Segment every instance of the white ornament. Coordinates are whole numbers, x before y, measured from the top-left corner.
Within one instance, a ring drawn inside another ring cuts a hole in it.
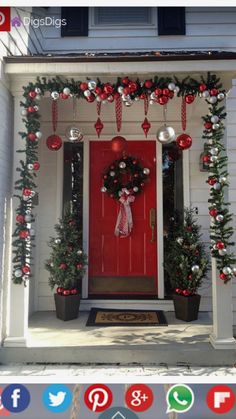
[[[222,92],[217,95],[218,100],[223,100],[225,97],[224,92],[223,94]]]
[[[59,238],[57,238],[54,240],[55,244],[60,244],[61,243],[61,239]]]
[[[154,100],[150,100],[149,103],[150,105],[154,105],[155,103],[155,101]]]
[[[219,180],[219,182],[224,184],[225,183],[227,182],[227,178],[225,177],[220,177]]]
[[[29,171],[33,171],[34,167],[33,164],[27,164],[27,167]]]
[[[127,102],[124,103],[126,107],[128,107],[132,106],[133,102],[131,101]]]
[[[68,95],[69,96],[71,92],[69,88],[67,87],[66,86],[63,90],[63,94]]]
[[[210,94],[208,90],[206,90],[202,93],[202,97],[204,98],[208,98]]]
[[[232,269],[229,267],[224,267],[222,270],[225,275],[230,275],[232,273]]]
[[[85,90],[84,93],[85,98],[86,97],[90,97],[92,94],[90,90]]]
[[[107,189],[104,185],[102,188],[101,186],[101,192],[104,193],[108,190]]]
[[[28,115],[27,114],[27,113],[26,109],[22,109],[21,111],[21,115],[24,116]]]
[[[144,167],[143,172],[145,175],[149,175],[150,173],[150,169],[149,168],[145,168]]]
[[[155,92],[152,92],[150,96],[151,99],[156,99],[156,95]]]
[[[36,112],[39,111],[39,106],[35,105],[34,108]]]
[[[41,94],[41,90],[38,86],[37,88],[36,86],[35,91],[37,94]]]
[[[180,89],[179,86],[176,86],[174,90],[174,91],[176,94],[179,93]]]
[[[131,99],[129,95],[126,95],[122,94],[122,99],[125,103],[125,101],[130,101],[130,99]]]
[[[224,220],[224,216],[222,214],[218,214],[216,217],[216,221],[221,222]]]
[[[140,99],[139,96],[136,96],[134,100],[137,101],[141,100]]]
[[[109,102],[106,100],[102,100],[102,104],[107,104]]]
[[[133,191],[136,192],[138,192],[139,189],[136,185],[134,188],[133,186]]]
[[[126,168],[126,163],[122,161],[119,163],[119,168],[124,169]]]
[[[118,89],[117,89],[120,94],[124,94],[123,93],[124,88],[121,86],[119,86]]]
[[[195,273],[199,272],[199,268],[200,270],[199,265],[193,265],[191,269],[193,273]]]
[[[220,126],[217,122],[216,124],[213,124],[212,127],[215,131],[216,130],[220,128]]]
[[[22,277],[23,274],[21,269],[16,269],[14,272],[15,277],[19,278]]]
[[[163,144],[167,144],[172,142],[176,139],[176,135],[174,129],[170,126],[162,125],[157,132],[156,137],[159,142]]]
[[[114,171],[110,171],[109,173],[111,177],[114,177],[115,176],[115,172]]]
[[[82,255],[83,253],[83,252],[80,248],[77,252],[78,255]]]
[[[225,256],[227,253],[227,249],[223,248],[225,249],[219,249],[219,255],[221,256]]]
[[[217,102],[217,97],[216,96],[212,96],[208,99],[209,103],[214,104]]]
[[[41,139],[43,135],[42,132],[38,131],[35,133],[37,139]]]
[[[172,82],[168,84],[168,89],[172,91],[173,91],[177,88],[176,87],[175,83]]]
[[[210,161],[214,163],[218,161],[218,157],[214,155],[210,157]]]
[[[91,79],[88,83],[88,89],[90,90],[94,90],[95,89],[97,85],[96,81],[92,80]]]
[[[216,147],[210,149],[210,153],[213,155],[218,155],[219,151],[220,150]]]
[[[219,121],[219,117],[217,115],[213,115],[211,118],[211,122],[214,124],[215,124]]]
[[[216,182],[213,186],[213,188],[218,191],[221,189],[221,184],[217,182],[217,184]]]
[[[54,90],[51,94],[52,99],[55,100],[59,99],[60,95],[59,96],[59,92],[55,91]]]

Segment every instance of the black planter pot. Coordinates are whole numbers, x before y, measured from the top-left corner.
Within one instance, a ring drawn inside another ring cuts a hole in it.
[[[56,309],[56,314],[57,318],[66,321],[74,319],[78,317],[80,302],[80,295],[73,295],[65,296],[57,294],[54,294],[54,297]]]
[[[198,319],[198,315],[200,303],[201,296],[197,294],[195,295],[189,296],[185,296],[177,294],[173,294],[173,299],[175,311],[176,318],[187,322],[193,321]]]

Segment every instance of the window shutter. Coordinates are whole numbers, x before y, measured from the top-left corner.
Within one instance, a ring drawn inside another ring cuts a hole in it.
[[[186,33],[185,22],[185,7],[158,7],[158,34],[161,35],[185,35]]]
[[[62,7],[61,12],[61,17],[62,19],[66,19],[67,23],[67,25],[61,27],[61,36],[63,37],[78,36],[88,36],[88,7]]]

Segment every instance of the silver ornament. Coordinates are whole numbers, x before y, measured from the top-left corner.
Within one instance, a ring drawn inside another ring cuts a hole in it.
[[[227,249],[223,248],[225,249],[219,249],[219,255],[221,256],[225,256],[227,253]]]
[[[174,92],[177,94],[180,90],[180,87],[179,86],[175,86]]]
[[[37,88],[36,86],[35,91],[37,94],[41,94],[41,90],[38,86]]]
[[[176,87],[175,83],[172,82],[168,84],[168,89],[172,91],[173,91],[177,88]]]
[[[209,96],[210,95],[208,90],[206,90],[202,93],[202,97],[204,98],[208,98]]]
[[[27,114],[27,113],[26,109],[22,109],[21,111],[21,115],[24,116],[28,115]]]
[[[217,97],[215,96],[211,96],[208,100],[209,103],[214,104],[217,102]]]
[[[136,192],[138,192],[139,189],[136,185],[134,188],[133,186],[133,191]]]
[[[115,176],[115,172],[114,171],[110,171],[109,174],[112,178],[113,177]]]
[[[149,168],[145,168],[144,167],[143,172],[145,175],[149,175],[150,173],[150,169]]]
[[[29,280],[29,272],[28,274],[24,274],[23,278],[22,276],[23,281]]]
[[[227,178],[223,176],[224,177],[220,177],[219,180],[220,183],[225,184],[227,182]]]
[[[216,221],[221,222],[224,220],[224,216],[222,214],[218,214],[215,218],[216,218]]]
[[[229,267],[224,267],[222,270],[225,275],[230,275],[232,273],[232,269]]]
[[[210,161],[214,163],[218,161],[218,157],[215,155],[214,155],[210,157]]]
[[[83,253],[83,252],[80,248],[77,252],[78,255],[82,255]]]
[[[212,125],[212,129],[216,130],[220,128],[220,125],[217,123],[216,123]]]
[[[124,94],[123,93],[124,88],[121,86],[119,86],[118,89],[117,89],[120,94]]]
[[[211,118],[211,122],[214,124],[215,124],[219,121],[219,117],[217,115],[213,115]]]
[[[18,278],[22,277],[23,274],[21,269],[17,269],[14,271],[14,275],[17,279]]]
[[[54,263],[52,261],[50,264],[50,267],[54,267]]]
[[[35,105],[34,108],[34,109],[36,112],[39,111],[39,106]]]
[[[92,93],[91,92],[91,91],[87,89],[87,90],[84,91],[84,96],[86,97],[90,97]]]
[[[179,243],[178,244],[182,245],[184,240],[183,239],[182,237],[179,237],[175,240]]]
[[[41,139],[43,135],[42,132],[38,131],[35,133],[35,134],[37,138],[37,139]]]
[[[95,89],[97,85],[96,81],[92,80],[91,79],[88,83],[88,89],[90,90],[94,90]]]
[[[79,128],[78,127],[70,126],[66,129],[65,135],[68,140],[73,143],[79,142],[83,140],[83,134]]]
[[[57,238],[54,240],[55,244],[60,244],[61,243],[61,239],[59,238]]]
[[[176,139],[176,135],[174,129],[170,126],[162,125],[157,132],[156,137],[159,142],[163,144],[167,144],[172,142]]]
[[[119,163],[119,168],[124,169],[126,168],[126,163],[122,161],[122,162]]]
[[[51,93],[51,98],[54,100],[58,100],[60,96],[58,91],[54,91],[52,92]]]
[[[225,94],[221,92],[221,94],[220,92],[217,96],[218,100],[223,100],[225,98]]]
[[[104,193],[108,190],[107,189],[104,185],[103,187],[100,188],[102,189],[100,189],[102,193]]]
[[[213,186],[213,188],[218,191],[221,189],[221,184],[217,182],[217,184],[216,182]]]
[[[216,147],[210,149],[210,153],[213,155],[218,155],[219,151],[220,150]]]
[[[200,265],[193,265],[191,269],[193,273],[195,273],[199,272],[200,267],[198,266]]]
[[[66,86],[63,90],[63,94],[68,95],[69,96],[71,92],[69,88],[67,87]]]
[[[27,164],[27,167],[29,171],[33,171],[34,167],[33,164]]]
[[[154,100],[155,98],[156,100],[156,96],[155,92],[152,92],[150,96],[150,98]]]

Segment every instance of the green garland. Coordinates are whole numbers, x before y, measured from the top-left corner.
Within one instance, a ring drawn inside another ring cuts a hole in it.
[[[227,159],[222,141],[224,130],[225,108],[220,104],[225,98],[225,92],[220,83],[220,79],[209,73],[205,79],[196,80],[188,77],[182,80],[175,77],[157,77],[143,81],[138,80],[133,81],[127,77],[117,79],[116,83],[103,83],[99,80],[89,80],[82,82],[73,79],[65,80],[58,77],[52,79],[38,78],[34,84],[30,83],[24,87],[24,101],[21,102],[23,121],[25,125],[25,131],[19,133],[26,147],[17,151],[25,157],[20,160],[20,165],[17,169],[19,177],[15,184],[16,196],[19,200],[16,212],[16,226],[13,236],[13,282],[19,284],[27,282],[30,276],[30,269],[32,262],[32,246],[34,231],[31,224],[34,220],[33,214],[34,196],[36,194],[35,173],[39,168],[38,157],[38,142],[41,138],[39,115],[39,103],[41,98],[45,93],[49,92],[54,100],[65,100],[73,96],[84,99],[89,102],[99,101],[106,102],[114,102],[119,96],[127,107],[139,100],[148,99],[152,103],[165,104],[175,96],[184,97],[187,103],[191,103],[197,96],[202,97],[209,105],[209,114],[203,117],[204,124],[203,139],[207,140],[207,153],[203,160],[209,164],[210,173],[208,181],[211,185],[210,192],[209,207],[210,215],[215,214],[210,229],[212,255],[216,258],[221,279],[226,283],[236,274],[236,269],[232,266],[236,261],[233,254],[228,249],[234,243],[230,240],[234,231],[230,225],[232,217],[228,209],[229,204],[225,197],[225,191],[228,186],[227,173]],[[219,119],[217,123],[210,122],[213,116]]]

